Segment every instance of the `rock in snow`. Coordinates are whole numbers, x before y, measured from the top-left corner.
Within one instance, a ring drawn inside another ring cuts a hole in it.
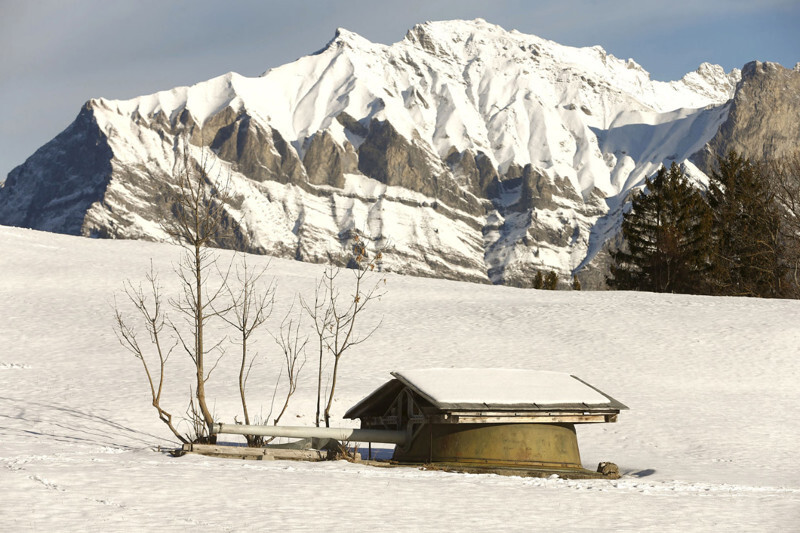
[[[599,47],[573,48],[478,21],[430,22],[413,27],[403,40],[390,46],[376,44],[342,28],[323,50],[250,79],[232,72],[198,84],[122,101],[93,98],[84,107],[73,124],[10,173],[0,193],[0,223],[85,236],[160,240],[167,238],[159,225],[175,159],[176,136],[191,131],[192,157],[209,159],[218,173],[230,175],[233,197],[226,209],[234,237],[220,238],[216,245],[314,262],[341,261],[350,238],[359,232],[386,249],[384,269],[408,274],[529,286],[537,270],[554,270],[566,277],[578,272],[586,288],[601,285],[604,271],[602,247],[618,233],[623,200],[662,164],[678,161],[702,184],[704,174],[688,158],[701,151],[726,121],[741,73],[705,63],[676,82],[655,82],[634,60],[620,60]]]

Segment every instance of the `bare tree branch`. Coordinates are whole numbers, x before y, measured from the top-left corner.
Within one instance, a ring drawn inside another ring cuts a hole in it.
[[[152,303],[148,303],[148,298],[140,285],[137,289],[129,280],[124,285],[124,291],[128,298],[143,318],[152,343],[155,347],[158,359],[157,374],[153,375],[137,339],[135,330],[126,322],[116,302],[114,306],[115,318],[115,333],[120,343],[137,358],[141,361],[147,378],[151,393],[153,407],[157,410],[160,419],[165,423],[176,438],[183,443],[189,442],[173,425],[171,413],[162,408],[161,401],[165,376],[165,366],[174,346],[164,353],[161,343],[160,334],[164,326],[165,320],[161,305],[160,286],[151,261],[150,271],[145,275],[150,285],[150,294],[152,298]],[[157,386],[153,382],[157,380]]]
[[[319,424],[319,401],[322,385],[322,367],[323,353],[327,353],[333,358],[333,368],[323,416],[327,428],[330,424],[330,412],[335,395],[340,361],[342,356],[346,351],[370,338],[380,325],[380,323],[365,334],[359,334],[356,327],[360,315],[373,300],[379,299],[384,293],[385,278],[371,283],[369,279],[382,259],[382,253],[379,249],[370,259],[368,255],[367,243],[356,234],[351,255],[352,271],[355,285],[352,294],[345,298],[341,296],[338,279],[341,271],[338,267],[330,266],[326,268],[317,286],[314,303],[302,301],[302,307],[314,322],[319,349],[318,386],[318,403],[317,424]]]
[[[299,375],[306,362],[305,349],[309,339],[307,335],[301,338],[300,330],[302,319],[302,314],[295,319],[291,318],[293,313],[294,305],[292,305],[281,323],[279,333],[275,340],[282,351],[284,356],[284,362],[287,372],[288,388],[284,403],[278,415],[273,421],[276,426],[286,411],[292,396],[297,388]],[[297,362],[302,354],[302,361]]]

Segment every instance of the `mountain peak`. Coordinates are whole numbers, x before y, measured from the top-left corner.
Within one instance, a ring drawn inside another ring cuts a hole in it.
[[[405,41],[415,46],[419,46],[429,52],[436,54],[459,56],[464,54],[465,48],[492,43],[496,45],[507,47],[510,42],[515,41],[522,37],[538,39],[534,36],[527,36],[516,31],[508,31],[498,25],[492,24],[481,18],[469,20],[429,21],[414,26],[406,34]]]
[[[779,63],[767,61],[763,62],[755,60],[744,65],[742,69],[742,77],[749,78],[758,74],[763,74],[767,72],[773,72],[785,70],[785,68]]]
[[[347,47],[353,49],[368,49],[377,45],[358,34],[343,27],[338,27],[335,32],[333,39],[330,40],[324,48],[317,52],[318,53],[331,49],[337,49]]]
[[[343,27],[338,27],[335,32],[333,41],[352,41],[367,40],[362,37],[356,33],[349,30]]]
[[[428,21],[414,25],[407,34],[417,35],[424,33],[433,36],[446,36],[461,35],[479,32],[490,32],[506,34],[510,32],[499,26],[488,22],[480,17],[472,20],[460,19],[437,21]]]

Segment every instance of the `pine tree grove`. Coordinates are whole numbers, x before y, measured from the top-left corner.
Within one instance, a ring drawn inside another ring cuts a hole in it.
[[[628,290],[644,290],[658,292],[691,293],[705,292],[706,272],[710,269],[711,243],[711,214],[700,192],[689,183],[679,166],[673,163],[668,171],[662,166],[654,179],[646,181],[646,193],[641,193],[633,198],[631,211],[624,215],[621,229],[626,242],[622,248],[611,253],[613,263],[608,284],[613,288]]]
[[[800,262],[800,216],[797,199],[800,190],[799,163],[790,159],[769,165],[755,163],[731,151],[717,161],[716,169],[711,173],[705,197],[687,181],[680,168],[674,162],[668,171],[662,167],[654,178],[646,180],[646,191],[633,197],[630,211],[623,216],[622,231],[624,245],[611,253],[613,262],[607,284],[615,289],[718,295],[763,297],[800,297],[798,266]]]
[[[781,237],[781,219],[770,184],[767,167],[753,163],[734,152],[718,160],[718,169],[711,174],[707,198],[713,214],[714,244],[713,269],[711,279],[713,294],[743,296],[778,297],[784,294],[784,281],[787,271],[784,261],[783,244]]]

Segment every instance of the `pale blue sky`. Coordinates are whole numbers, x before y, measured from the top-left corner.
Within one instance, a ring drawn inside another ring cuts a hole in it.
[[[754,59],[776,61],[790,68],[800,61],[800,0],[673,0],[665,3],[642,0],[511,0],[301,1],[111,0],[0,0],[0,101],[3,105],[0,126],[0,179],[72,122],[84,102],[92,97],[129,98],[181,85],[190,85],[229,71],[252,76],[320,49],[333,37],[336,27],[344,27],[376,42],[388,44],[401,40],[410,26],[428,20],[483,18],[492,23],[574,46],[600,45],[619,58],[632,57],[658,80],[678,79],[704,61],[722,65],[727,71]]]

